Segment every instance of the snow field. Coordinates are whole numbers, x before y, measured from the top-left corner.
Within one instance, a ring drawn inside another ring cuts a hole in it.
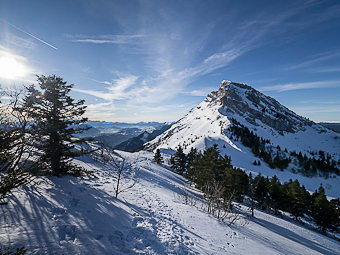
[[[115,180],[107,167],[88,158],[75,162],[94,172],[98,178],[89,178],[81,179],[72,177],[52,178],[39,178],[40,184],[24,187],[17,191],[8,204],[0,207],[0,244],[7,246],[25,246],[31,254],[339,254],[340,243],[332,239],[306,228],[295,222],[270,215],[256,210],[254,220],[248,217],[249,212],[245,206],[241,207],[243,221],[230,226],[203,212],[200,208],[184,204],[179,198],[185,183],[184,178],[152,162],[153,153],[146,152],[134,153],[118,152],[129,162],[133,163],[138,181],[134,187],[114,198],[114,188]],[[199,196],[201,192],[190,188],[191,193]],[[127,181],[122,179],[124,185]]]

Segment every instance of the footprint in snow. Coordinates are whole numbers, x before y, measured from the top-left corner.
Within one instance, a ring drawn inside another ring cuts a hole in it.
[[[126,250],[124,236],[122,232],[117,230],[112,233],[114,234],[110,234],[108,238],[113,248],[122,252],[124,252]]]
[[[59,241],[74,241],[76,236],[76,226],[74,225],[63,225],[61,226],[60,226],[58,231],[59,235]]]

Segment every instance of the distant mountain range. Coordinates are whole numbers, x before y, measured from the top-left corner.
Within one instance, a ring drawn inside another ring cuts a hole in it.
[[[160,129],[157,129],[150,133],[146,131],[135,137],[129,139],[115,146],[115,149],[131,152],[133,152],[138,151],[143,149],[143,144],[144,144],[149,141],[153,140],[153,139],[167,130],[172,126],[168,124],[163,125]]]
[[[140,133],[145,131],[152,132],[152,131],[160,128],[167,123],[151,122],[147,122],[129,123],[117,122],[95,121],[89,121],[85,124],[92,127],[92,131],[95,135],[102,134],[109,134],[121,132],[124,132],[124,130],[135,130],[135,131],[139,130]],[[130,134],[132,132],[126,131]]]
[[[318,123],[321,125],[328,128],[329,129],[333,130],[335,132],[340,133],[340,123],[334,123],[320,122],[322,123]]]
[[[90,137],[94,138],[94,139],[112,147],[119,145],[120,150],[133,151],[141,147],[144,143],[153,139],[160,134],[170,127],[171,123],[147,122],[129,123],[117,122],[95,121],[89,121],[82,125],[92,127],[79,136],[86,137]]]

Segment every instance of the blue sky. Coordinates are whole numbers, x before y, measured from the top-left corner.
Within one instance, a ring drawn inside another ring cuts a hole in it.
[[[273,97],[297,113],[316,121],[340,121],[340,1],[330,1],[215,1],[184,0],[180,1],[144,0],[137,1],[117,0],[30,1],[2,0],[0,4],[0,81],[3,86],[18,86],[34,82],[36,74],[57,74],[74,85],[73,97],[85,99],[88,106],[87,114],[90,119],[99,120],[132,122],[141,121],[175,121],[184,115],[211,91],[217,89],[223,79],[246,83]]]

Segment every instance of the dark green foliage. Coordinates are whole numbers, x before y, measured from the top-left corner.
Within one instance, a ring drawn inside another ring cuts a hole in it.
[[[321,185],[318,191],[315,191],[312,196],[313,197],[313,201],[311,209],[311,215],[313,218],[315,222],[320,228],[323,233],[325,233],[327,229],[332,230],[337,230],[340,224],[339,201],[339,199],[334,199],[329,202],[326,197],[324,189]]]
[[[288,201],[286,210],[292,214],[295,218],[297,221],[299,217],[303,216],[306,211],[306,205],[304,199],[304,186],[302,190],[298,181],[298,180],[293,181],[289,179],[289,182],[285,185],[287,197]]]
[[[270,144],[270,141],[262,138],[258,136],[251,131],[245,126],[240,123],[235,119],[231,119],[233,124],[229,127],[229,131],[235,136],[230,136],[237,140],[240,140],[243,145],[247,147],[251,148],[253,154],[257,157],[262,159],[273,169],[277,168],[282,171],[287,168],[291,161],[291,157],[287,157],[288,151],[285,147],[284,151],[281,150],[280,146],[275,146],[276,153],[272,151],[267,149],[266,144]],[[320,170],[319,174],[327,178],[331,172],[340,176],[340,171],[337,166],[337,162],[334,161],[328,153],[326,156],[324,151],[319,151],[319,158],[312,157],[310,158],[300,152],[298,154],[295,152],[291,152],[290,156],[298,158],[299,166],[298,172],[299,172],[306,176],[314,176],[318,174],[317,170]],[[253,165],[259,165],[258,162],[254,161]]]
[[[173,168],[175,169],[177,173],[183,175],[186,170],[186,166],[187,164],[186,160],[186,156],[183,151],[182,147],[179,144],[179,146],[175,154],[175,155],[170,158],[170,163],[172,167]]]
[[[176,157],[182,156],[182,158],[186,158],[186,169],[184,172],[186,177],[193,182],[195,182],[199,188],[205,192],[205,189],[209,188],[213,183],[219,183],[223,185],[224,193],[224,197],[230,197],[232,194],[235,199],[241,201],[243,198],[243,194],[247,193],[248,183],[248,176],[242,169],[234,168],[231,164],[230,156],[221,156],[216,144],[202,153],[197,153],[196,149],[192,149],[187,156],[183,156],[180,148],[172,159],[172,165],[177,165],[174,164]]]
[[[234,166],[229,165],[225,170],[224,176],[223,177],[223,181],[225,188],[225,194],[228,198],[232,193],[234,198],[234,199],[240,202],[242,202],[245,194],[249,193],[248,192],[249,187],[248,182],[248,176],[242,169],[233,167]]]
[[[271,179],[269,183],[268,190],[269,195],[268,198],[268,202],[269,206],[273,209],[275,214],[277,214],[279,209],[282,208],[282,204],[284,200],[284,198],[282,186],[279,180],[275,174]]]
[[[196,149],[197,148],[191,148],[191,149],[187,155],[186,160],[187,158],[186,175],[185,173],[186,178],[187,178],[192,182],[196,182],[197,178],[197,174],[194,162],[195,162],[196,157],[199,155]]]
[[[266,149],[266,144],[270,144],[270,140],[263,139],[255,134],[246,127],[240,123],[236,119],[232,119],[232,125],[228,128],[236,137],[236,139],[240,140],[243,145],[252,149],[252,153],[256,156],[261,158],[272,168],[278,168],[283,171],[287,167],[291,160],[283,156],[284,155],[280,156],[279,151],[282,151],[278,145],[277,148],[277,155],[273,158],[271,154]],[[259,162],[254,161],[254,165],[261,165],[257,163]]]
[[[88,119],[82,116],[85,112],[84,100],[76,101],[68,95],[73,85],[69,85],[61,78],[54,75],[46,77],[42,75],[38,77],[39,91],[33,84],[27,88],[28,94],[24,101],[24,110],[28,113],[30,118],[34,121],[32,125],[31,135],[36,138],[34,146],[42,152],[39,162],[41,167],[49,173],[55,176],[60,176],[65,174],[79,173],[79,169],[70,163],[72,158],[83,155],[86,151],[75,149],[76,144],[80,144],[84,143],[89,139],[83,138],[75,138],[75,135],[81,133],[89,127],[79,126]]]
[[[269,182],[268,178],[265,178],[260,174],[256,176],[254,180],[254,197],[257,202],[258,200],[258,203],[262,209],[265,209],[267,204],[269,188]]]
[[[215,146],[209,148],[205,151],[204,152],[202,156],[197,158],[195,164],[197,171],[197,180],[196,180],[199,187],[199,188],[203,188],[205,184],[211,182],[215,180],[220,183],[221,183],[225,168],[229,160],[221,156],[217,148],[217,145],[213,145]]]
[[[215,184],[219,184],[222,191],[220,199],[226,201],[231,198],[234,200],[242,201],[245,195],[249,196],[252,215],[254,217],[254,209],[256,205],[263,210],[273,210],[275,214],[279,214],[280,210],[288,212],[297,220],[301,217],[307,215],[311,216],[324,233],[327,230],[337,230],[340,224],[340,199],[335,199],[328,201],[322,187],[314,194],[310,195],[303,185],[301,186],[298,180],[290,180],[282,184],[275,175],[271,178],[265,177],[260,174],[253,179],[251,173],[248,175],[241,169],[232,166],[230,158],[226,156],[221,156],[216,144],[202,153],[198,153],[193,148],[187,156],[180,147],[178,151],[172,159],[174,163],[176,155],[186,159],[186,169],[182,172],[188,179],[197,184],[197,187],[209,195]],[[257,160],[253,163],[258,165]]]
[[[325,155],[323,151],[320,151],[319,158],[319,159],[313,158],[315,157],[309,158],[305,155],[302,156],[301,151],[297,156],[297,158],[299,162],[299,166],[300,166],[302,170],[301,171],[304,175],[309,176],[313,176],[317,173],[317,169],[321,170],[321,175],[322,175],[327,178],[330,173],[334,173],[338,175],[340,175],[340,171],[337,167],[337,165],[335,161],[331,159],[331,155],[327,154],[326,158]]]
[[[154,156],[154,161],[158,164],[162,164],[164,162],[163,159],[163,158],[160,152],[160,149],[157,149]]]

